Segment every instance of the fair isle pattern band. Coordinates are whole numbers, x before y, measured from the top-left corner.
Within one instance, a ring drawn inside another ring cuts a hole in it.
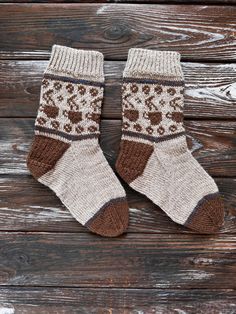
[[[82,79],[78,79],[70,77],[45,73],[44,76],[45,79],[49,79],[56,80],[64,82],[68,82],[76,84],[81,84],[85,85],[94,86],[103,87],[104,89],[105,84],[102,82],[94,81],[90,80],[92,81]]]
[[[153,84],[148,83],[149,79],[141,80],[133,82],[124,82],[122,86],[122,115],[123,119],[122,130],[125,131],[137,132],[137,133],[149,135],[153,137],[160,137],[179,133],[184,131],[183,124],[183,88],[182,83],[178,86],[171,86],[170,81],[168,85],[164,85],[158,81],[160,84],[152,80]]]
[[[168,135],[160,137],[155,137],[148,135],[134,132],[130,131],[124,131],[123,130],[122,135],[136,138],[141,139],[147,140],[151,142],[159,143],[160,142],[169,140],[177,138],[181,136],[186,135],[186,133],[185,131],[178,133],[170,135]]]
[[[36,131],[40,132],[38,133],[40,136],[40,133],[45,134],[51,135],[55,135],[58,137],[64,138],[65,139],[69,141],[85,140],[86,139],[99,138],[99,133],[88,134],[76,135],[72,135],[62,132],[52,129],[46,128],[39,126],[35,126],[35,131]]]
[[[103,97],[103,89],[101,86],[102,83],[77,79],[69,78],[62,76],[57,76],[46,73],[43,79],[40,100],[40,104],[35,124],[35,130],[38,132],[43,132],[44,134],[50,134],[57,138],[61,136],[63,139],[72,140],[76,140],[87,136],[87,134],[99,134],[99,129],[101,110],[101,105]]]
[[[123,82],[130,83],[147,84],[153,84],[169,86],[177,87],[180,86],[184,86],[184,82],[183,80],[179,80],[161,79],[163,78],[157,79],[140,78],[124,77],[123,80]]]

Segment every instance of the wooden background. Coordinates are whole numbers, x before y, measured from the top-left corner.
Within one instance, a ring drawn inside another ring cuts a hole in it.
[[[111,314],[122,313],[143,314],[236,313],[236,98],[236,0],[199,0],[189,1],[185,0],[159,1],[119,1],[113,5],[110,0],[103,3],[69,3],[63,0],[49,3],[31,0],[26,3],[19,0],[11,4],[0,1],[0,314],[94,313]],[[75,221],[52,192],[34,180],[26,168],[25,160],[33,135],[33,127],[39,100],[40,83],[53,43],[86,49],[96,49],[105,54],[106,89],[102,117],[101,146],[110,164],[114,166],[119,145],[121,124],[120,90],[122,73],[129,48],[134,47],[178,51],[182,54],[183,68],[186,80],[185,103],[185,118],[189,147],[202,166],[214,177],[225,200],[225,226],[217,236],[198,235],[174,223],[156,206],[144,197],[125,186],[130,207],[130,226],[127,234],[115,239],[106,239],[93,235]]]

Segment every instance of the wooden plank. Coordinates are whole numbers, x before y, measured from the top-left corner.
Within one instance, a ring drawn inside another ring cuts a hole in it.
[[[186,118],[218,118],[231,119],[236,117],[236,109],[235,105],[236,99],[236,64],[214,64],[192,63],[183,63],[182,65],[186,81],[185,100],[185,109],[184,113]],[[41,80],[48,61],[33,61],[0,61],[0,117],[35,117],[38,108]],[[121,93],[122,73],[126,62],[114,61],[107,61],[105,65],[106,82],[105,95],[102,116],[105,118],[121,118]]]
[[[140,288],[179,289],[200,288],[209,289],[235,289],[236,263],[236,237],[228,235],[202,236],[198,235],[154,234],[127,234],[117,238],[103,238],[87,233],[4,233],[0,233],[0,262],[1,266],[0,279],[0,285],[29,286],[89,287]]]
[[[197,159],[212,176],[231,177],[236,176],[236,163],[235,134],[236,122],[214,121],[184,121],[188,135],[188,144],[194,155]],[[28,174],[25,163],[26,155],[29,150],[33,135],[34,123],[34,119],[11,119],[3,118],[0,124],[0,143],[1,147],[0,154],[0,174]],[[103,120],[101,126],[101,146],[108,161],[113,168],[118,153],[121,134],[121,121],[117,120]]]
[[[236,43],[234,34],[236,30],[236,7],[232,6],[173,5],[123,4],[66,4],[33,4],[2,4],[0,12],[0,49],[2,58],[48,58],[52,44],[60,44],[85,49],[96,49],[104,53],[106,59],[124,60],[127,56],[128,49],[132,47],[138,47],[165,50],[178,50],[185,60],[236,60]]]
[[[60,201],[50,189],[42,185],[29,175],[20,175],[16,176],[10,175],[0,176],[0,231],[32,231],[67,232],[89,232],[86,228],[82,226],[74,219],[66,208],[62,205]],[[128,231],[130,233],[194,233],[188,229],[175,223],[157,206],[145,197],[124,185],[127,195],[129,205],[130,221]],[[224,199],[225,207],[225,223],[220,233],[236,234],[236,179],[226,178],[217,178],[216,182]]]
[[[185,0],[133,0],[118,0],[120,1],[114,0],[70,0],[70,3],[122,3],[127,3],[154,4],[189,4],[189,1]],[[68,1],[66,0],[14,0],[16,1],[10,0],[12,1],[6,0],[0,0],[0,3],[55,3],[66,3],[67,5]],[[235,4],[236,2],[235,0],[191,0],[191,4],[217,4],[221,5],[226,4],[224,5],[231,4]]]
[[[50,314],[67,313],[76,314],[80,313],[87,314],[106,314],[110,313],[115,314],[129,314],[146,313],[171,314],[175,313],[192,314],[196,313],[196,309],[198,309],[198,314],[212,313],[222,313],[227,314],[236,312],[236,294],[234,290],[203,290],[199,289],[185,290],[171,290],[149,289],[125,289],[67,288],[51,288],[47,287],[43,288],[9,288],[0,288],[0,303],[2,302],[0,308],[2,313],[27,314]]]

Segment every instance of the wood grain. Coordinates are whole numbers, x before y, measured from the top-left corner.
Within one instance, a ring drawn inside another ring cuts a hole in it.
[[[0,177],[0,231],[30,231],[34,232],[38,231],[59,232],[89,232],[86,228],[82,226],[73,218],[69,212],[51,190],[38,182],[30,175],[6,175]],[[145,197],[130,188],[124,184],[127,195],[129,206],[130,220],[128,233],[194,233],[188,229],[175,223],[157,206]],[[225,224],[220,233],[236,234],[236,179],[226,178],[217,178],[216,182],[223,197],[225,205]]]
[[[188,135],[188,141],[189,147],[197,159],[212,176],[231,177],[236,176],[236,169],[235,164],[236,160],[235,137],[236,122],[214,121],[184,121]],[[26,155],[29,150],[33,136],[34,124],[34,119],[11,119],[1,119],[0,130],[0,174],[28,174],[25,163]],[[121,134],[121,121],[117,120],[103,120],[101,126],[101,146],[108,161],[113,168],[118,153]]]
[[[123,3],[127,4],[131,3],[150,4],[189,4],[189,1],[185,0],[133,0],[118,0],[120,1],[114,0],[70,0],[70,3],[119,3]],[[0,0],[0,3],[68,3],[68,1],[66,0],[14,0],[16,1],[10,0],[12,1],[6,0]],[[191,0],[191,4],[221,4],[219,5],[226,4],[224,5],[231,4],[235,4],[236,2],[235,0]]]
[[[217,64],[195,63],[182,63],[186,83],[185,98],[185,109],[184,113],[186,118],[206,118],[231,119],[236,117],[236,64]],[[40,86],[43,74],[48,62],[46,61],[0,61],[0,117],[35,117],[38,107],[39,102]],[[102,114],[103,118],[116,119],[121,119],[121,93],[122,73],[126,62],[114,61],[105,62],[106,85],[104,102]]]
[[[232,6],[173,5],[123,4],[33,4],[2,4],[0,11],[0,54],[2,58],[48,58],[52,44],[60,44],[85,49],[95,49],[104,53],[106,59],[126,60],[128,48],[137,47],[166,50],[178,50],[185,60],[236,60],[236,42],[235,38],[236,24],[236,7]]]
[[[198,235],[128,234],[113,239],[103,238],[87,233],[0,233],[0,263],[1,267],[0,278],[0,285],[48,286],[71,287],[76,286],[81,287],[148,288],[171,289],[178,287],[179,289],[198,288],[212,289],[216,288],[225,289],[235,289],[236,263],[236,237],[229,235],[202,236]]]
[[[203,290],[199,289],[185,290],[171,290],[167,289],[164,291],[160,289],[109,289],[105,288],[101,289],[95,288],[34,288],[36,287],[28,288],[23,287],[9,288],[0,288],[0,303],[3,303],[0,308],[3,313],[26,314],[52,314],[65,313],[76,314],[80,313],[87,314],[138,314],[147,314],[151,313],[166,314],[181,313],[183,314],[196,313],[196,308],[198,314],[212,313],[222,313],[227,314],[236,312],[236,303],[235,305],[236,294],[234,290]]]

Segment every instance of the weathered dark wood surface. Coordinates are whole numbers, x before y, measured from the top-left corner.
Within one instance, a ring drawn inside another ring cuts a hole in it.
[[[2,5],[0,13],[0,31],[1,35],[0,48],[0,58],[48,58],[51,46],[56,43],[84,49],[97,49],[104,53],[107,59],[125,60],[128,49],[134,46],[144,48],[178,50],[185,60],[236,60],[236,42],[235,38],[236,24],[236,7],[232,6],[164,5],[130,4],[69,4],[65,5],[59,4],[37,4],[33,5],[25,4]]]
[[[20,4],[21,0],[8,4],[0,4],[0,314],[52,314],[57,313],[108,314],[196,314],[236,314],[236,98],[236,13],[235,0],[199,0],[189,1],[183,0],[157,1],[149,0],[137,1],[120,0],[124,4],[113,4],[105,0],[95,4],[85,4],[94,0],[70,1],[84,3],[70,4],[64,0],[52,1],[48,4],[42,4],[45,0],[27,0],[28,4]],[[105,54],[106,85],[101,128],[101,148],[113,168],[119,146],[121,121],[120,88],[128,48],[135,46],[144,48],[177,50],[183,54],[182,63],[186,81],[185,100],[185,123],[188,136],[188,144],[195,157],[216,180],[225,202],[225,224],[219,235],[207,236],[199,235],[172,222],[157,206],[122,182],[126,190],[130,208],[130,225],[127,234],[116,239],[104,239],[91,234],[71,217],[68,211],[50,190],[33,179],[26,167],[25,160],[33,135],[33,128],[39,100],[40,84],[50,53],[51,45],[55,43],[85,49],[98,49]]]
[[[133,0],[70,0],[69,2],[72,3],[82,3],[80,4],[87,3],[108,3],[106,4],[113,3],[126,3],[137,4],[135,3],[142,4],[190,4],[190,1],[184,0]],[[235,0],[191,0],[191,4],[235,4],[236,2]],[[68,3],[68,1],[69,0],[16,0],[13,2],[18,3]],[[0,0],[0,3],[9,3],[9,1],[5,0]]]
[[[195,289],[188,290],[148,289],[119,289],[115,288],[111,289],[103,288],[104,289],[94,288],[90,289],[86,288],[37,288],[33,287],[27,288],[18,287],[13,289],[0,288],[0,303],[7,300],[1,308],[8,313],[13,310],[17,313],[26,313],[37,314],[48,313],[52,314],[65,313],[69,313],[76,314],[80,313],[89,314],[114,314],[161,313],[167,314],[180,313],[196,313],[196,308],[198,314],[230,313],[234,313],[236,309],[235,298],[235,291],[232,289],[207,290]]]
[[[6,233],[0,233],[0,258],[1,262],[0,285],[29,286],[101,287],[138,288],[170,288],[174,286],[182,289],[191,288],[206,288],[235,289],[235,280],[232,280],[232,273],[236,271],[236,236],[226,235],[204,236],[200,235],[154,234],[127,234],[114,239],[103,238],[87,233],[82,234],[74,233]]]

